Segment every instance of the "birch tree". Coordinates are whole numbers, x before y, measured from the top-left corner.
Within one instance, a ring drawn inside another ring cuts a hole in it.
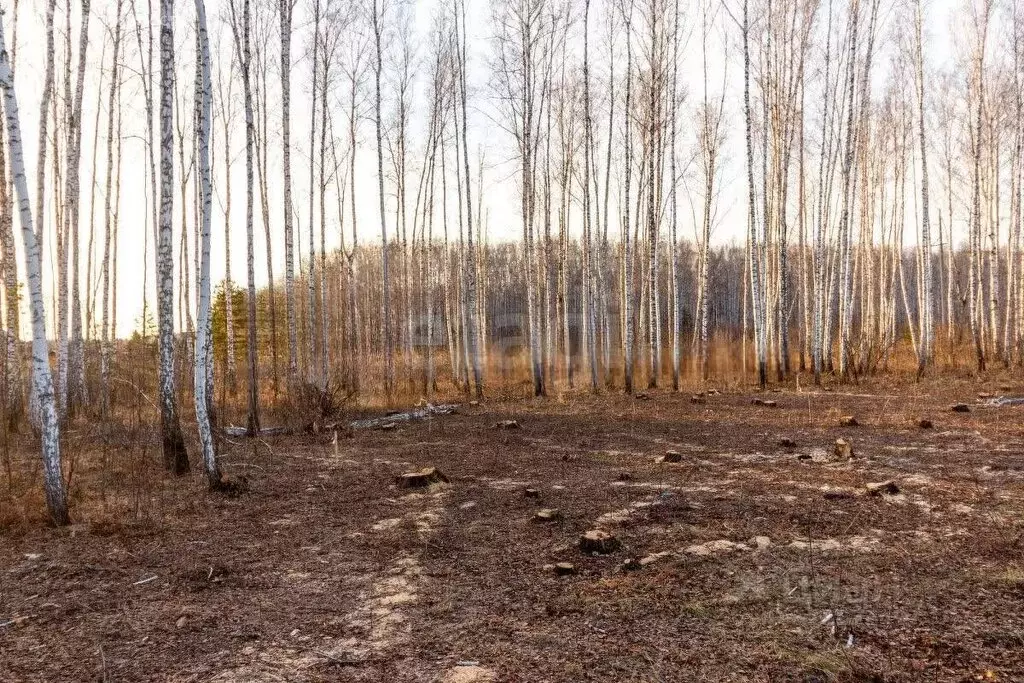
[[[195,0],[197,20],[197,59],[199,63],[195,103],[196,138],[198,142],[198,168],[200,187],[200,213],[201,217],[200,244],[196,246],[200,253],[199,292],[196,331],[196,357],[194,381],[194,401],[204,465],[209,487],[214,490],[222,486],[222,478],[215,452],[210,415],[211,400],[208,363],[211,359],[211,287],[210,283],[212,194],[210,159],[210,140],[212,109],[212,92],[209,41],[204,0]]]
[[[56,526],[63,526],[70,523],[64,482],[61,468],[60,439],[57,409],[49,363],[49,347],[46,335],[45,308],[42,287],[42,265],[39,244],[35,231],[26,173],[20,126],[18,103],[14,85],[14,79],[6,47],[2,17],[0,13],[0,87],[4,92],[4,113],[6,121],[8,147],[14,186],[17,196],[25,265],[28,281],[32,327],[32,363],[34,391],[40,409],[41,445],[46,503],[51,519]]]
[[[538,188],[537,176],[539,149],[542,136],[543,112],[546,105],[545,70],[550,61],[545,51],[550,48],[550,26],[546,25],[550,16],[544,0],[505,0],[496,5],[494,21],[497,28],[495,39],[497,69],[500,75],[497,85],[505,126],[514,138],[518,160],[521,191],[520,201],[526,284],[526,324],[534,396],[545,395],[540,316],[538,312],[537,287],[536,225]]]
[[[109,416],[110,400],[109,384],[110,364],[113,350],[111,340],[116,331],[109,328],[110,312],[110,280],[111,250],[114,225],[113,188],[115,140],[115,117],[118,107],[119,78],[122,31],[121,26],[123,0],[118,0],[114,24],[112,72],[108,102],[107,123],[106,165],[104,200],[104,230],[101,271],[102,275],[102,292],[101,305],[102,309],[100,370],[101,376],[101,411],[105,419]]]
[[[189,472],[189,462],[178,415],[175,390],[173,303],[174,299],[173,246],[174,161],[173,152],[174,48],[174,0],[160,0],[160,206],[156,264],[158,287],[158,318],[159,374],[162,441],[164,463],[167,470],[177,475]]]
[[[390,397],[394,389],[394,354],[392,329],[391,290],[389,248],[385,200],[383,139],[384,135],[382,100],[383,52],[384,27],[386,0],[373,0],[371,19],[375,50],[374,74],[375,88],[375,111],[379,205],[381,240],[382,294],[381,305],[385,368],[385,393]]]
[[[477,258],[473,233],[472,196],[471,192],[467,113],[467,45],[465,18],[465,0],[453,0],[457,73],[455,84],[461,113],[461,123],[462,163],[465,180],[465,200],[467,235],[466,268],[466,297],[468,310],[476,312],[478,300],[477,275]],[[483,378],[478,345],[477,322],[475,315],[469,315],[467,321],[467,350],[475,395],[480,399],[483,394]]]
[[[246,134],[246,225],[248,309],[247,321],[248,403],[247,428],[250,436],[257,436],[260,431],[257,321],[254,244],[254,122],[251,63],[251,0],[242,0],[242,10],[240,19],[236,5],[238,0],[230,0],[231,20],[236,56],[242,76]]]
[[[921,161],[921,247],[923,254],[923,308],[920,312],[920,349],[918,355],[918,375],[922,374],[933,355],[934,332],[933,323],[934,296],[932,246],[929,205],[928,150],[926,137],[925,102],[925,76],[923,38],[923,0],[916,0],[914,7],[914,51],[916,78],[916,92],[918,120],[918,133]]]
[[[279,0],[281,52],[280,58],[282,155],[285,265],[286,322],[288,330],[288,375],[290,388],[294,390],[298,374],[297,350],[298,346],[296,319],[294,281],[294,237],[291,164],[291,40],[293,12],[296,0]]]

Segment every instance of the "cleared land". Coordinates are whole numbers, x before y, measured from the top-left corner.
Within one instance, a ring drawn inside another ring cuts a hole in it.
[[[65,531],[12,523],[0,532],[0,681],[581,681],[1024,681],[1024,407],[981,407],[977,393],[1024,395],[1023,386],[947,378],[922,385],[837,387],[831,392],[726,390],[701,397],[655,390],[642,399],[615,395],[461,405],[456,414],[339,435],[287,436],[225,444],[226,471],[247,476],[250,491],[233,499],[203,492],[201,477],[158,481],[146,494],[146,514],[128,523],[140,502],[125,495],[138,451],[116,448],[108,505],[79,506],[78,523]],[[580,535],[599,528],[621,544],[607,555],[581,553]],[[399,489],[397,476],[436,466],[451,482]],[[83,462],[75,476],[92,483],[99,475]],[[950,410],[953,403],[968,403],[969,413]],[[837,438],[853,447],[851,460]]]

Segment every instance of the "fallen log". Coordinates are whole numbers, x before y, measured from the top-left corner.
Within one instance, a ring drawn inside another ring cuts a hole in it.
[[[258,431],[257,436],[262,437],[274,436],[287,434],[292,431],[286,427],[265,427]],[[231,426],[227,426],[223,428],[225,435],[233,437],[244,437],[251,436],[251,432],[247,427]]]
[[[416,420],[428,419],[434,416],[454,414],[459,404],[441,404],[437,405],[427,404],[425,407],[387,415],[381,417],[354,421],[349,424],[352,429],[379,429],[390,423],[406,422]]]

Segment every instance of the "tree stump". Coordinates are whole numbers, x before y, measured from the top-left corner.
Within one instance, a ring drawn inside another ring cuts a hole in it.
[[[850,415],[841,417],[840,422],[840,426],[845,427],[856,427],[861,425],[855,416]]]
[[[854,456],[854,452],[851,443],[845,439],[840,438],[835,441],[833,453],[838,460],[851,460]]]
[[[900,491],[900,490],[897,484],[891,480],[885,480],[887,481],[866,484],[866,489],[868,494],[873,496],[892,495],[897,495]]]
[[[576,573],[576,568],[572,563],[564,562],[558,562],[560,563],[545,565],[544,569],[553,573],[558,576],[568,576]]]
[[[562,519],[562,515],[559,509],[540,509],[533,516],[532,521],[536,523],[551,523],[559,521]]]
[[[796,448],[796,443],[792,438],[784,437],[779,440],[779,446],[786,448]]]
[[[682,455],[680,452],[673,450],[669,450],[660,458],[660,462],[665,463],[680,463],[682,460]]]
[[[621,545],[619,540],[608,532],[599,529],[586,532],[580,537],[579,544],[580,550],[585,553],[608,554],[615,552]]]
[[[436,483],[448,483],[450,481],[446,475],[435,467],[429,467],[420,471],[403,474],[396,478],[396,483],[399,489],[418,488],[424,488]]]
[[[540,498],[540,491],[536,489],[530,488],[524,489],[524,496],[528,498]]]

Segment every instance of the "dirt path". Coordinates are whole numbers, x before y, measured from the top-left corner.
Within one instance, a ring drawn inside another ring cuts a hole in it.
[[[790,681],[1024,681],[1024,451],[1023,408],[975,409],[967,414],[951,413],[949,403],[971,398],[937,386],[908,392],[885,387],[842,394],[773,393],[776,407],[751,406],[751,393],[708,396],[703,404],[658,391],[646,402],[618,396],[532,403],[490,403],[387,431],[360,431],[334,448],[329,438],[272,438],[265,449],[240,448],[226,455],[227,470],[248,473],[252,492],[233,500],[202,494],[201,480],[169,481],[153,494],[161,516],[128,524],[124,514],[96,514],[64,532],[35,528],[0,538],[0,680],[241,681]],[[412,492],[395,488],[397,474],[430,465],[443,469],[452,482]],[[580,553],[578,536],[596,527],[614,535],[622,546],[609,556]],[[531,521],[538,508],[558,509],[561,519],[549,524]],[[853,460],[834,456],[838,437],[853,444]],[[516,418],[520,429],[493,430],[496,420]],[[575,572],[560,577],[550,567],[571,562]],[[680,463],[658,462],[668,449],[680,452]],[[857,415],[860,427],[840,427],[844,415]],[[934,420],[932,430],[916,425],[921,416]],[[867,484],[894,483],[871,494]]]

